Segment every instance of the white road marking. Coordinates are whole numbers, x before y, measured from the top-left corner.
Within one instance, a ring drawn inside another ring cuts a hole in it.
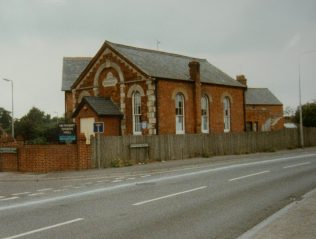
[[[112,183],[120,182],[124,180],[119,179],[117,180],[112,181]]]
[[[148,175],[144,175],[140,176],[141,178],[150,177],[151,175],[149,173]]]
[[[249,177],[250,177],[262,174],[268,173],[271,171],[266,170],[268,171],[264,171],[260,172],[247,175],[235,178],[229,179],[230,182],[233,181],[246,178]]]
[[[66,188],[69,188],[75,186],[73,185],[66,185],[62,187]]]
[[[41,192],[53,190],[53,188],[42,188],[44,189],[39,189],[35,191]]]
[[[32,192],[22,192],[20,193],[16,193],[10,195],[15,196],[23,195],[31,193]]]
[[[207,186],[203,186],[196,188],[180,192],[172,194],[171,194],[164,196],[148,200],[132,204],[135,206],[143,205],[144,204],[159,200],[168,198],[184,194],[192,192],[203,189],[207,188]]]
[[[30,196],[37,196],[45,194],[42,192],[38,192],[40,193],[34,193],[27,195]]]
[[[78,218],[76,219],[60,223],[45,227],[34,230],[19,234],[3,238],[1,239],[13,239],[21,237],[32,234],[43,231],[58,227],[73,223],[83,220],[85,219],[83,218]]]
[[[53,190],[53,192],[60,192],[68,190],[66,189],[55,189],[57,190]]]
[[[305,162],[303,163],[295,164],[282,167],[285,168],[283,169],[290,168],[301,166],[310,164],[310,162]]]
[[[116,177],[115,180],[124,180],[124,177]]]
[[[127,180],[135,180],[135,178],[133,177],[129,178],[125,179]]]
[[[0,200],[2,198],[5,198],[5,196],[0,196]]]
[[[16,197],[12,197],[0,199],[0,201],[6,201],[18,199],[20,197],[18,197],[14,196]]]

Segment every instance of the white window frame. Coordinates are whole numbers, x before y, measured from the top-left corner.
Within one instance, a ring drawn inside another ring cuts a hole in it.
[[[201,99],[201,132],[204,133],[209,133],[209,101],[207,96],[205,94]],[[207,127],[204,127],[205,126]]]
[[[133,134],[136,135],[140,135],[142,134],[141,121],[141,95],[138,91],[134,91],[132,95],[132,112]]]
[[[224,117],[224,132],[226,133],[231,131],[231,105],[229,97],[225,96],[227,97],[224,97],[223,101],[223,105],[224,111],[223,109]]]
[[[184,134],[185,132],[185,100],[183,94],[179,93],[177,93],[175,99],[175,105],[176,115],[175,119],[176,127],[176,134]],[[180,104],[182,101],[182,107]]]

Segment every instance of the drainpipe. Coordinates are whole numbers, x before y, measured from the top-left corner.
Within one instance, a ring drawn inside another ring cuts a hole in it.
[[[159,106],[158,97],[158,80],[154,78],[153,79],[155,83],[155,99],[156,97],[155,103],[156,113],[155,111],[156,119],[156,134],[159,135],[159,113],[158,104]]]
[[[246,131],[246,106],[245,97],[245,93],[247,89],[248,88],[244,88],[243,93],[243,107],[244,113],[243,111],[244,119],[244,130],[242,131]]]

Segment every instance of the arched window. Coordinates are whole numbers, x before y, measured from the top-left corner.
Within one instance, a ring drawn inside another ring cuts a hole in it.
[[[141,96],[139,92],[137,91],[135,91],[132,96],[132,105],[133,123],[133,134],[141,134]]]
[[[228,97],[225,97],[223,101],[224,111],[224,132],[230,132],[231,128],[231,110],[230,101]]]
[[[202,133],[209,133],[209,102],[208,97],[204,95],[201,99],[201,129]]]
[[[184,98],[182,94],[178,93],[176,96],[175,100],[176,116],[176,134],[184,134],[185,132],[184,115]]]

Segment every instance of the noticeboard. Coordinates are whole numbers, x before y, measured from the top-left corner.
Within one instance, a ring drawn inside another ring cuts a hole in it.
[[[64,123],[60,124],[59,125],[59,142],[64,143],[72,143],[76,142],[76,126],[74,123],[66,124],[62,124]]]

